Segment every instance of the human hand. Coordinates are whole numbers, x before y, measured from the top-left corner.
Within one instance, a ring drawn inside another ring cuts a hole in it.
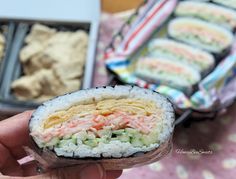
[[[36,171],[37,166],[35,161],[25,165],[21,165],[16,161],[23,158],[27,155],[22,147],[25,146],[30,146],[29,138],[28,123],[30,118],[32,114],[32,111],[27,111],[0,122],[0,178],[3,179],[37,179],[41,178],[46,179],[74,179],[72,178],[81,179],[113,179],[117,178],[121,175],[122,171],[105,171],[102,166],[97,164],[89,165],[82,165],[51,170],[39,175]],[[16,175],[18,177],[12,177]]]

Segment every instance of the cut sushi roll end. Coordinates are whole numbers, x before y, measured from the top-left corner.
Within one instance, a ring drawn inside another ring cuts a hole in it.
[[[149,55],[152,57],[161,57],[170,59],[184,64],[189,65],[194,68],[202,74],[206,73],[214,66],[215,62],[214,56],[207,52],[190,46],[173,40],[167,39],[154,39],[149,43],[148,47]]]
[[[176,18],[169,23],[168,30],[168,34],[173,38],[177,40],[210,52],[216,54],[220,54],[225,50],[230,48],[233,42],[233,34],[229,31],[212,23],[206,22],[205,21],[194,18],[186,17],[178,17],[180,18]]]
[[[193,87],[200,81],[201,77],[200,73],[195,69],[188,65],[186,65],[180,62],[174,61],[170,59],[162,57],[145,57],[147,58],[139,59],[137,63],[135,74],[139,77],[145,80],[155,84],[167,85],[176,89],[178,89],[184,92],[188,95],[190,95],[193,91]]]
[[[171,104],[166,98],[155,92],[137,87],[125,86],[109,87],[83,90],[62,96],[46,102],[35,111],[29,123],[30,134],[41,152],[50,153],[58,157],[62,156],[69,160],[74,159],[77,163],[83,161],[90,159],[94,159],[98,160],[110,169],[109,162],[114,162],[112,169],[118,169],[127,168],[138,165],[152,162],[154,159],[145,159],[145,156],[153,156],[156,152],[161,153],[168,153],[170,149],[170,142],[173,130],[174,112]],[[134,157],[138,153],[143,153],[143,156]],[[125,166],[124,160],[129,161]],[[154,158],[157,160],[160,156]]]

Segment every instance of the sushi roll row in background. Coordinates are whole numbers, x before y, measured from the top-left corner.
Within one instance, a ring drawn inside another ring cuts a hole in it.
[[[151,83],[160,83],[163,85],[171,86],[185,92],[185,93],[190,94],[191,94],[192,90],[191,88],[201,79],[200,74],[198,71],[180,62],[163,57],[157,57],[157,56],[153,58],[152,57],[142,58],[144,59],[138,61],[136,65],[136,75],[142,78]]]
[[[234,38],[233,32],[236,30],[236,11],[227,7],[218,5],[211,2],[203,1],[185,0],[187,1],[180,1],[176,8],[174,15],[175,18],[168,23],[167,28],[168,38],[157,38],[149,42],[147,49],[148,57],[140,58],[137,63],[135,73],[137,76],[147,81],[158,84],[165,85],[181,90],[187,95],[191,95],[194,91],[201,79],[209,73],[219,61],[223,59],[230,51]]]
[[[177,16],[181,16],[194,17],[210,22],[214,23],[220,26],[224,27],[229,30],[234,31],[236,30],[236,11],[232,9],[226,8],[212,3],[195,1],[184,1],[180,3],[179,4],[175,11],[175,15]]]
[[[229,52],[234,39],[233,34],[236,29],[236,10],[214,3],[210,2],[205,2],[190,0],[186,0],[184,1],[180,1],[175,10],[174,15],[177,19],[172,20],[169,24],[168,29],[168,33],[170,37],[175,39],[202,49],[214,54],[217,60],[220,60],[226,56]]]
[[[200,2],[210,2],[224,6],[228,8],[235,9],[236,9],[236,0],[193,0],[191,1]],[[187,0],[182,0],[185,1],[189,1]]]
[[[185,44],[169,39],[163,39],[159,38],[161,39],[156,39],[152,40],[149,44],[148,51],[149,49],[149,55],[153,57],[159,57],[159,56],[167,58],[172,60],[173,61],[180,62],[186,65],[188,65],[192,66],[192,67],[203,75],[210,69],[208,68],[213,68],[215,61],[214,56],[209,53],[200,49],[194,48]]]
[[[236,0],[211,0],[212,2],[217,3],[224,6],[231,8],[236,9]]]
[[[207,51],[216,55],[217,56],[221,56],[222,53],[229,50],[233,42],[233,34],[229,31],[219,26],[212,23],[206,22],[205,21],[190,17],[179,17],[172,20],[169,24],[168,29],[168,33],[170,37],[177,40],[182,42]]]

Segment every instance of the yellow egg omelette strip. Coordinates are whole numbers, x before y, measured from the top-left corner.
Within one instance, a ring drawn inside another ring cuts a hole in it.
[[[133,114],[150,115],[159,111],[159,110],[153,101],[145,101],[141,99],[106,99],[93,104],[87,104],[77,105],[70,108],[69,109],[56,112],[48,117],[44,122],[44,126],[43,124],[44,129],[47,129],[59,124],[63,123],[71,119],[76,115],[78,117],[83,117],[90,114],[97,114],[105,115],[113,113],[115,111],[119,111],[128,113]]]

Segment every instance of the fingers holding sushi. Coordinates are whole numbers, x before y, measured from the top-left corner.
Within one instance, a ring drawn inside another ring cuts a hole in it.
[[[24,178],[28,176],[33,179],[61,178],[62,177],[68,179],[78,178],[83,179],[102,179],[105,175],[107,179],[113,179],[118,178],[121,174],[121,170],[113,171],[105,171],[101,165],[96,164],[75,166],[50,170],[42,174],[36,172],[37,164],[34,160],[27,164],[22,165],[17,162],[21,161],[20,163],[22,164],[23,160],[19,160],[27,156],[26,152],[24,151],[23,146],[30,146],[29,138],[28,123],[33,111],[27,111],[25,112],[4,120],[0,122],[0,150],[1,158],[0,163],[1,169],[0,178],[7,179],[13,178],[13,176],[20,178]]]

